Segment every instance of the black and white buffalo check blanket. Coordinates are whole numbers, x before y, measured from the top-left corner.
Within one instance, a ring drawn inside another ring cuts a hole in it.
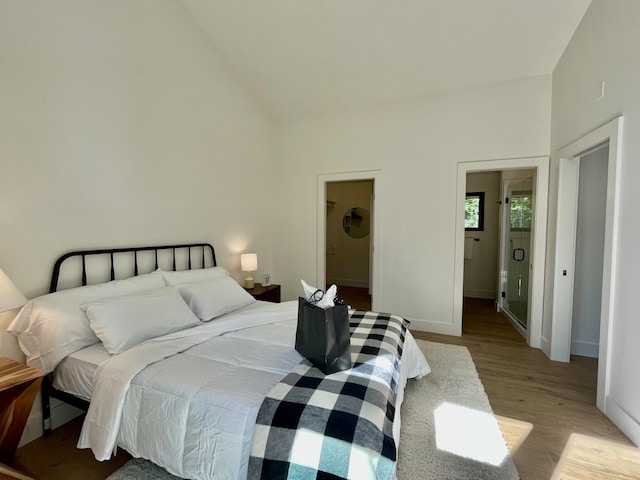
[[[363,311],[350,311],[350,319],[352,368],[326,376],[305,359],[289,374],[269,392],[260,408],[256,421],[248,469],[248,479],[391,479],[395,471],[397,452],[392,430],[400,371],[400,359],[409,322],[399,316]]]

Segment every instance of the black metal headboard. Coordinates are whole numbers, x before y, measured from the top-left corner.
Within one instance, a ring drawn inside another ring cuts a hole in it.
[[[154,260],[154,270],[159,268],[159,254],[164,257],[168,257],[172,270],[176,270],[176,262],[177,254],[183,256],[186,261],[186,269],[191,270],[193,264],[197,262],[202,269],[208,266],[216,266],[216,259],[213,245],[206,243],[197,243],[193,244],[186,244],[159,246],[131,247],[108,249],[73,251],[63,255],[57,259],[54,265],[50,286],[50,293],[57,291],[62,263],[74,257],[81,257],[81,286],[87,285],[87,257],[103,256],[110,265],[110,280],[116,280],[116,264],[113,258],[125,256],[130,257],[129,265],[133,265],[133,276],[138,276],[139,272],[138,254],[142,252],[153,252]]]

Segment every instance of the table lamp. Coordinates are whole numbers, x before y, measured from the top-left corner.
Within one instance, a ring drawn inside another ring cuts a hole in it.
[[[245,288],[249,289],[254,288],[254,280],[251,273],[257,270],[257,254],[253,253],[247,254],[241,254],[241,270],[248,272],[248,276],[245,280]]]

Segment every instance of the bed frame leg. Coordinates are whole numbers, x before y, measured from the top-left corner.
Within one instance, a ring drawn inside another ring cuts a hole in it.
[[[48,375],[45,375],[42,382],[41,391],[42,412],[43,418],[43,434],[45,437],[50,435],[52,431],[51,426],[50,398],[50,380]]]

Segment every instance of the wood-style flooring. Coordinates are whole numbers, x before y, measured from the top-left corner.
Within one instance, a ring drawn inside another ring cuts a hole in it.
[[[471,353],[495,414],[532,423],[533,428],[513,457],[523,480],[549,479],[571,434],[578,433],[631,445],[630,441],[595,407],[597,360],[573,356],[570,364],[551,362],[540,350],[529,348],[521,337],[501,315],[495,312],[492,301],[465,299],[462,338],[415,332],[415,338],[466,346]],[[38,439],[19,449],[16,458],[16,464],[29,470],[38,478],[50,480],[67,479],[99,480],[105,478],[130,457],[121,450],[117,457],[107,462],[96,462],[88,451],[75,449],[81,423],[77,420],[55,430],[50,437]]]
[[[597,359],[573,356],[570,363],[552,362],[541,350],[528,347],[525,341],[501,314],[495,312],[493,300],[470,299],[465,298],[463,316],[463,336],[459,337],[413,332],[416,338],[467,346],[470,352],[495,414],[533,423],[533,429],[513,457],[522,480],[549,479],[560,457],[571,434],[576,433],[614,441],[624,445],[632,445],[626,437],[596,406]]]
[[[371,310],[371,305],[372,301],[367,288],[342,286],[338,286],[338,298],[351,307],[351,308],[361,310]]]

